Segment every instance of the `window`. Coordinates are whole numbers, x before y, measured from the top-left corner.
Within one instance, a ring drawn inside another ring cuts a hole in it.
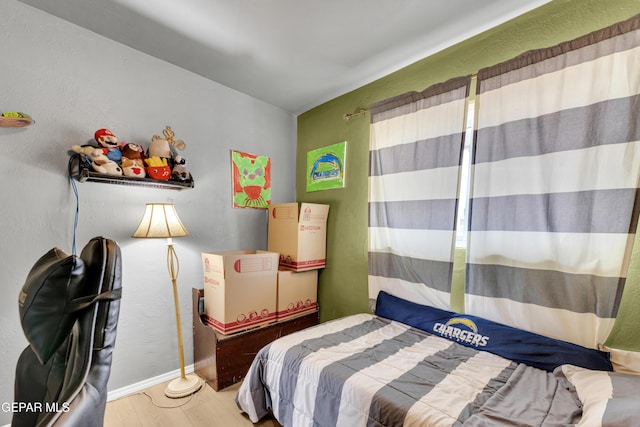
[[[474,113],[474,101],[468,103],[466,129],[464,139],[463,159],[461,167],[460,188],[458,200],[458,206],[456,226],[456,248],[465,248],[467,240],[468,210],[468,202],[469,198],[471,149],[473,143]]]

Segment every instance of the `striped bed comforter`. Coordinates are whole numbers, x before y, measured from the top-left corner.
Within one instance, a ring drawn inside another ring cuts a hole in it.
[[[476,350],[387,319],[368,314],[358,314],[332,321],[280,338],[262,349],[257,355],[236,397],[237,406],[255,423],[270,412],[285,427],[314,426],[507,426],[556,426],[573,424],[580,418],[581,410],[577,395],[570,391],[566,380],[546,371],[519,364],[488,352]]]

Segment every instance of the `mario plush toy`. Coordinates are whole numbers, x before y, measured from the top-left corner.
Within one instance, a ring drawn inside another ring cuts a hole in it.
[[[121,160],[122,154],[119,147],[120,145],[116,136],[108,129],[104,128],[95,131],[94,137],[99,146],[103,153],[108,159],[113,161],[120,164]]]

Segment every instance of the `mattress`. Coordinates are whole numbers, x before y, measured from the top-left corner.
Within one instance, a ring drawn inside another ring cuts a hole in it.
[[[484,426],[558,426],[576,424],[582,416],[582,404],[571,382],[563,375],[514,361],[482,349],[457,342],[394,320],[366,313],[362,313],[331,321],[281,338],[264,347],[257,355],[236,397],[237,406],[255,423],[270,413],[284,426]]]

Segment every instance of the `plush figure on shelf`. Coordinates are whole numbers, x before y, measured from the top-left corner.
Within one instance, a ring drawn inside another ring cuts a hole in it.
[[[103,153],[102,149],[89,145],[78,146],[80,145],[75,145],[71,147],[74,152],[82,154],[87,158],[93,170],[98,173],[117,176],[122,176],[123,174],[121,167],[116,162],[111,160]]]
[[[120,163],[122,155],[120,149],[120,144],[116,136],[108,129],[103,128],[96,131],[94,135],[94,139],[98,144],[104,154],[111,160]]]
[[[172,174],[171,169],[166,158],[162,158],[157,156],[147,158],[143,161],[149,166],[146,168],[146,172],[149,177],[153,179],[165,181],[170,179]]]
[[[95,170],[97,167],[97,171],[108,175],[121,176],[123,175],[123,171],[120,165],[114,161],[111,160],[105,155],[102,154],[97,157],[93,159],[92,166]]]
[[[173,158],[173,153],[170,146],[169,141],[157,135],[154,135],[150,144],[147,151],[147,157],[157,157],[167,159]]]
[[[122,153],[122,167],[124,176],[143,178],[146,176],[145,169],[143,149],[140,145],[132,143],[123,142],[120,149]]]
[[[174,165],[172,172],[172,180],[186,182],[191,180],[191,175],[186,166],[186,159],[178,154],[173,160]]]
[[[175,140],[174,138],[175,134],[172,130],[170,126],[167,125],[163,131],[163,134],[168,142],[174,147],[179,150],[183,150],[187,147],[186,146],[185,142],[182,140]]]

